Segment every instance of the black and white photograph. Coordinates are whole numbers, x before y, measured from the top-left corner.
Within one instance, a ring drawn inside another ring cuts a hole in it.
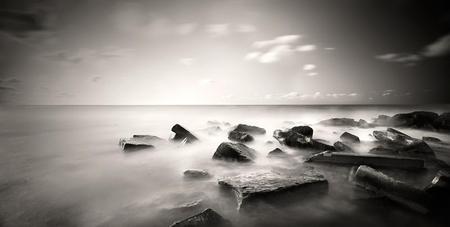
[[[450,219],[450,0],[11,0],[0,0],[0,227],[331,227],[447,227]]]

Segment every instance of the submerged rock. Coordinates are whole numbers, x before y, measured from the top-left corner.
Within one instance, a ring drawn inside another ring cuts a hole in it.
[[[172,128],[171,131],[175,133],[175,135],[172,139],[172,140],[177,141],[182,141],[186,143],[190,143],[194,142],[198,140],[198,138],[196,137],[190,132],[180,125],[179,124],[175,124]]]
[[[270,157],[282,157],[287,155],[288,154],[279,148],[275,148],[275,149],[269,152],[267,156]]]
[[[256,151],[253,149],[243,144],[239,143],[236,143],[224,142],[219,145],[214,154],[212,158],[218,160],[232,161],[243,162],[249,162],[253,161],[256,157]]]
[[[293,176],[295,175],[286,175],[270,171],[266,171],[239,175],[231,177],[225,177],[218,180],[218,183],[223,186],[231,188],[235,192],[238,205],[238,209],[248,208],[252,205],[259,202],[265,202],[274,204],[283,201],[283,196],[289,195],[289,197],[292,203],[293,193],[306,198],[312,194],[317,193],[321,194],[328,191],[328,181],[321,175],[312,173]]]
[[[247,125],[243,124],[239,124],[232,130],[235,131],[242,132],[254,135],[262,135],[266,133],[266,130],[263,128],[259,128],[261,127]]]
[[[189,169],[185,171],[183,173],[185,177],[195,179],[193,178],[198,179],[205,178],[209,178],[212,176],[205,170],[193,169]]]
[[[119,140],[119,144],[123,150],[125,152],[129,152],[141,150],[146,149],[153,148],[162,144],[167,141],[159,137],[150,135],[133,135],[133,137],[131,138],[122,138]]]
[[[250,142],[254,140],[254,139],[250,134],[243,132],[232,130],[234,131],[230,131],[228,137],[229,140],[239,142]]]
[[[215,226],[220,227],[232,227],[231,222],[226,219],[225,219],[219,214],[213,210],[209,208],[200,213],[185,219],[184,220],[173,223],[170,227],[211,227]]]
[[[434,125],[435,127],[440,130],[446,131],[450,130],[450,112],[449,112],[439,115],[439,116],[436,120],[435,118]]]
[[[352,152],[353,152],[353,149],[347,145],[339,141],[338,141],[333,144],[333,145],[336,151]]]
[[[422,213],[428,213],[431,201],[429,196],[422,190],[400,181],[390,177],[368,166],[361,165],[352,175],[351,178],[355,184],[368,190],[383,195],[392,200],[400,204]]]
[[[340,139],[344,142],[357,143],[361,142],[360,141],[359,137],[350,133],[346,132],[344,132],[340,137]]]

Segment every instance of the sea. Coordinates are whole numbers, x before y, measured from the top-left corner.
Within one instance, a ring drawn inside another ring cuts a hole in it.
[[[344,105],[340,106],[306,106],[0,106],[0,226],[167,226],[210,207],[236,226],[366,226],[446,226],[435,219],[392,202],[376,199],[351,183],[348,178],[351,168],[331,165],[308,165],[304,161],[312,152],[283,147],[272,136],[274,130],[290,128],[299,125],[310,125],[314,130],[314,138],[333,144],[345,130],[359,136],[362,142],[355,150],[360,153],[367,153],[374,145],[373,131],[387,129],[382,127],[363,129],[359,128],[323,126],[317,123],[328,118],[337,117],[371,120],[381,114],[388,115],[419,110],[427,110],[439,113],[450,112],[450,105],[400,106],[393,105],[385,106]],[[301,173],[307,167],[322,172],[329,181],[329,189],[326,196],[296,199],[302,195],[295,195],[289,205],[268,205],[248,212],[238,211],[235,196],[217,183],[218,178],[261,171],[284,170]],[[257,151],[257,157],[254,163],[249,164],[235,163],[213,160],[212,156],[220,143],[228,141],[227,132],[240,123],[266,128],[266,133],[247,145]],[[170,143],[151,149],[125,153],[118,144],[120,139],[130,137],[135,134],[152,135],[167,139],[174,135],[170,128],[175,124],[180,124],[199,138],[199,142],[191,144]],[[450,134],[413,129],[400,129],[405,133],[417,138],[424,136],[439,137],[444,143],[450,143]],[[213,177],[199,180],[186,179],[182,173],[188,169],[206,169]],[[432,180],[434,172],[404,179],[417,187],[424,187]],[[436,152],[437,157],[450,164],[450,147],[442,145]],[[290,154],[288,158],[268,158],[267,153],[278,147]],[[390,174],[401,174],[396,170]]]

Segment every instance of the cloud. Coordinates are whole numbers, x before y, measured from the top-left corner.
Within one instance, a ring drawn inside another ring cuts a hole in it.
[[[305,71],[309,71],[312,70],[316,68],[316,65],[312,64],[306,64],[303,66],[303,70]]]
[[[195,63],[195,59],[193,58],[182,58],[178,60],[180,61],[179,62],[183,65],[186,66],[190,66],[194,64]]]
[[[386,90],[384,90],[381,95],[384,96],[388,96],[392,95],[395,91],[396,90],[390,89]]]
[[[328,97],[336,98],[345,97],[355,97],[359,95],[360,94],[356,93],[352,92],[354,93],[329,93],[325,95]]]
[[[263,54],[259,56],[258,61],[261,63],[271,63],[279,61],[283,56],[287,55],[293,51],[289,45],[279,45],[271,48],[270,50]]]
[[[434,42],[430,44],[424,48],[423,55],[427,57],[437,57],[444,56],[450,54],[450,34],[448,34],[442,37],[441,37]]]
[[[177,25],[175,29],[177,34],[183,35],[187,35],[193,33],[196,29],[199,26],[195,23],[183,23],[185,24],[181,24]]]
[[[257,41],[252,44],[253,47],[258,48],[264,48],[276,45],[281,45],[294,43],[298,41],[301,37],[300,35],[285,35],[283,36],[279,36],[271,40],[269,40]]]
[[[257,31],[255,30],[257,30],[255,26],[251,24],[240,24],[236,26],[236,32],[243,33],[252,33]]]
[[[213,37],[219,37],[228,35],[230,32],[229,28],[229,24],[210,24],[205,26],[205,31],[211,35]]]
[[[27,36],[29,32],[41,31],[45,29],[45,21],[44,15],[39,15],[35,13],[28,12],[22,11],[4,10],[0,10],[0,31],[4,31],[17,37],[22,37]]]
[[[316,50],[316,46],[315,45],[311,45],[311,44],[309,45],[305,45],[299,46],[295,49],[298,51],[303,52],[312,51]]]
[[[304,99],[316,99],[320,97],[321,95],[321,93],[319,92],[317,92],[309,94],[310,93],[301,94],[298,92],[293,91],[295,92],[290,92],[281,96],[281,98],[288,99],[297,99],[295,98]]]
[[[312,76],[316,76],[319,74],[316,72],[309,72],[308,71],[307,76],[314,77]]]
[[[266,99],[272,99],[273,95],[271,94],[267,94],[263,97]]]
[[[131,56],[134,51],[133,49],[125,48],[111,47],[98,50],[93,49],[83,48],[76,50],[61,50],[50,52],[43,54],[43,57],[53,61],[57,61],[65,63],[76,64],[84,61],[98,59],[109,60],[107,59],[122,58]]]
[[[250,60],[257,59],[261,54],[261,52],[251,52],[247,54],[244,58],[246,60]]]
[[[15,91],[16,89],[12,87],[0,86],[0,91]]]
[[[280,97],[287,99],[292,99],[300,96],[301,95],[297,92],[290,92],[288,93],[283,95]]]
[[[407,63],[412,63],[420,61],[423,57],[421,55],[415,54],[401,53],[403,54],[395,53],[387,53],[389,54],[385,54],[376,56],[377,59],[387,62]]]
[[[324,50],[326,50],[331,51],[337,49],[333,47],[325,47]]]

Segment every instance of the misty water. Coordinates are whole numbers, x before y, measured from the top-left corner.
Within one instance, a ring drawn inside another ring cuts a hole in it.
[[[312,152],[282,147],[272,136],[272,131],[299,125],[310,125],[314,130],[314,137],[334,143],[345,130],[358,135],[362,141],[356,152],[364,153],[374,146],[370,132],[381,128],[360,129],[356,128],[319,126],[317,122],[333,117],[346,117],[369,120],[381,114],[391,115],[414,110],[430,110],[440,113],[450,110],[450,106],[430,106],[424,107],[392,106],[216,106],[22,106],[18,107],[1,107],[0,116],[0,226],[165,226],[210,207],[232,222],[234,226],[327,226],[345,225],[358,226],[407,226],[431,226],[440,224],[428,217],[394,204],[366,204],[357,198],[365,193],[358,192],[348,180],[349,167],[306,164],[302,159]],[[272,170],[301,171],[306,168],[314,168],[323,173],[330,183],[327,196],[292,201],[290,206],[268,206],[250,213],[239,212],[234,197],[222,189],[217,183],[217,178],[258,171]],[[211,157],[219,144],[227,140],[227,131],[238,123],[260,126],[268,130],[265,136],[256,136],[254,142],[248,144],[259,153],[254,164],[243,164],[214,161]],[[174,144],[125,154],[118,145],[119,139],[137,134],[148,134],[167,139],[172,135],[170,128],[178,122],[199,138],[200,142],[188,145]],[[205,169],[214,176],[204,180],[187,180],[182,176],[185,169]],[[429,131],[406,129],[402,131],[414,137],[434,136],[450,144],[450,135]],[[415,174],[405,180],[419,187],[423,187],[432,179],[435,171]],[[280,147],[292,156],[285,159],[266,158],[267,153],[276,147]],[[201,206],[182,212],[173,212],[175,207],[201,199]],[[442,147],[436,151],[437,157],[449,163],[450,159],[450,147]],[[402,170],[392,173],[400,175],[412,175]],[[217,124],[222,130],[213,130]]]

